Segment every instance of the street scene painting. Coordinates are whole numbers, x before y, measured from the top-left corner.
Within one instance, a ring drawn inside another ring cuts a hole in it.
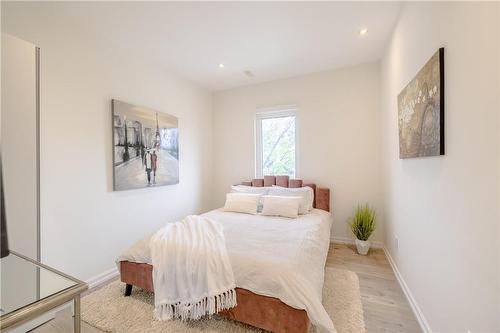
[[[112,100],[113,135],[114,171],[114,190],[117,191],[175,184],[179,183],[179,165],[178,122],[177,117],[143,107],[130,104],[117,100]]]
[[[403,90],[398,96],[399,152],[402,159],[419,157],[444,155],[444,84],[444,49],[442,48],[437,51]]]

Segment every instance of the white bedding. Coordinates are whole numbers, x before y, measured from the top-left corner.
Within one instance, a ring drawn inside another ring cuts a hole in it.
[[[335,332],[332,321],[326,312],[322,304],[322,291],[324,279],[324,267],[329,246],[331,222],[331,215],[323,210],[313,209],[309,214],[301,215],[295,219],[227,212],[217,209],[201,215],[215,220],[222,224],[226,241],[226,245],[237,286],[261,295],[275,297],[295,308],[306,310],[312,323],[323,331],[330,332]],[[149,236],[134,245],[118,258],[117,262],[125,260],[142,263],[151,263],[149,244]]]

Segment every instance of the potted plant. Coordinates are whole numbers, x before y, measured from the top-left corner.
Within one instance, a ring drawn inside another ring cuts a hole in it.
[[[352,233],[357,237],[355,241],[358,253],[362,255],[366,255],[370,248],[370,243],[369,239],[375,229],[375,209],[370,208],[368,204],[363,205],[359,205],[356,209],[354,216],[350,220],[349,224],[350,224]]]

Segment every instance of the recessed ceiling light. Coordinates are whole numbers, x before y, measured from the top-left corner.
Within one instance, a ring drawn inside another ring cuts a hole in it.
[[[224,68],[224,64],[222,63],[221,62],[218,66],[220,67],[218,68]]]
[[[362,37],[363,36],[367,34],[368,30],[369,29],[364,28],[360,30],[359,33]]]

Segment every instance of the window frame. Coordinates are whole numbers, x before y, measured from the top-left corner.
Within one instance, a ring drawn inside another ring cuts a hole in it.
[[[295,119],[295,136],[294,140],[295,156],[294,166],[295,172],[290,178],[297,178],[299,173],[298,172],[298,131],[299,127],[298,120],[298,110],[296,105],[281,105],[277,106],[262,108],[258,108],[255,114],[255,141],[254,139],[255,147],[254,155],[255,165],[255,174],[256,178],[263,178],[263,168],[262,164],[263,160],[262,133],[262,120],[276,118],[289,117],[293,116]]]

